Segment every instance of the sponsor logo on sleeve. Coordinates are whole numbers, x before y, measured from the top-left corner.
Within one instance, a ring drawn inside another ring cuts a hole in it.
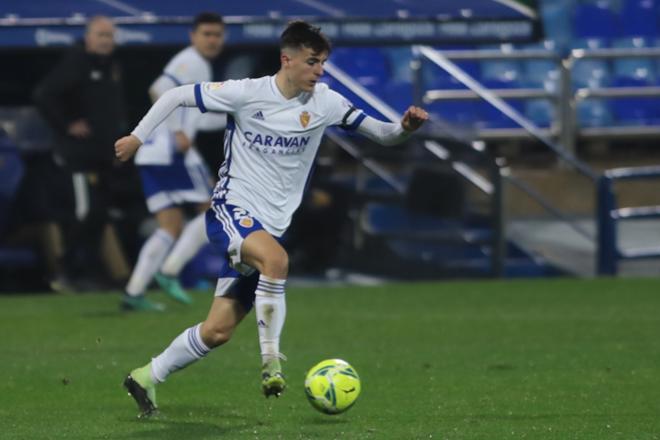
[[[206,89],[210,91],[216,90],[222,87],[224,83],[225,82],[212,82],[206,84]]]

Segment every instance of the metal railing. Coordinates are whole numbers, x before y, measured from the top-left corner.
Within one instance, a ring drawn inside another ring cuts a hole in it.
[[[575,49],[565,58],[554,52],[546,50],[464,50],[451,50],[442,52],[443,56],[452,61],[519,60],[548,60],[554,62],[559,72],[556,92],[539,88],[490,89],[491,93],[499,98],[523,100],[538,99],[548,99],[556,108],[558,117],[550,128],[539,128],[539,132],[548,137],[556,138],[566,151],[575,152],[577,139],[630,138],[642,138],[660,135],[660,125],[587,127],[579,127],[577,121],[577,104],[585,99],[600,98],[660,98],[660,86],[580,88],[573,91],[572,70],[575,63],[587,59],[613,59],[646,57],[651,58],[660,58],[660,48],[615,48],[613,49]],[[447,100],[475,100],[484,99],[481,95],[471,90],[445,90],[428,90],[423,93],[419,102],[424,103]],[[523,128],[478,129],[478,138],[488,140],[529,138],[531,133]]]
[[[516,122],[529,134],[547,147],[569,166],[594,183],[599,176],[590,167],[578,159],[574,154],[555,142],[533,123],[491,90],[486,88],[468,74],[442,53],[426,46],[414,46],[414,52],[417,58],[412,64],[415,79],[418,85],[417,90],[421,92],[421,68],[422,58],[428,59],[451,75],[467,87],[470,91],[483,99]],[[579,234],[591,240],[596,238],[568,214],[557,208],[538,191],[513,175],[507,174],[506,179],[538,203],[554,216],[566,223]],[[424,96],[422,91],[418,96]]]
[[[605,139],[620,138],[627,139],[660,136],[660,125],[638,126],[578,127],[572,125],[567,127],[567,148],[573,148],[578,138],[591,139]],[[596,88],[579,88],[571,95],[568,107],[568,115],[572,120],[576,119],[578,103],[586,99],[595,98],[660,98],[660,87],[652,86],[628,87],[619,87],[609,86]],[[615,48],[593,49],[574,49],[562,63],[571,71],[575,63],[580,60],[593,59],[612,60],[628,58],[660,58],[660,48]]]
[[[506,176],[507,180],[528,195],[553,215],[568,224],[581,235],[596,242],[597,274],[616,274],[619,260],[630,259],[660,258],[660,246],[637,249],[619,250],[617,240],[617,221],[622,220],[660,218],[660,206],[629,208],[618,208],[612,182],[619,180],[660,178],[660,167],[645,167],[608,170],[600,175],[574,156],[576,137],[639,137],[660,135],[660,127],[604,127],[578,128],[576,122],[576,103],[584,99],[595,97],[615,98],[630,97],[660,97],[660,87],[614,87],[594,89],[578,89],[573,94],[570,76],[571,69],[576,60],[587,58],[654,57],[660,58],[660,48],[632,49],[574,50],[568,59],[560,60],[556,55],[545,52],[522,51],[518,52],[484,51],[449,51],[441,53],[428,47],[417,46],[418,59],[411,64],[415,75],[418,102],[422,103],[445,99],[483,99],[517,123],[527,135],[537,139],[567,164],[592,181],[597,186],[597,207],[596,211],[597,235],[595,236],[547,200],[535,189],[510,175]],[[494,59],[522,59],[537,58],[558,60],[560,73],[559,90],[556,94],[536,89],[490,90],[484,87],[454,63],[455,60],[483,60]],[[561,132],[559,143],[555,143],[547,131],[542,130],[502,99],[530,99],[539,97],[553,99],[559,108]],[[428,59],[465,85],[468,90],[434,90],[423,92],[421,85],[421,57]],[[519,132],[510,131],[502,136],[512,135],[519,136]]]
[[[504,262],[506,255],[506,236],[503,215],[502,178],[502,170],[495,160],[485,154],[485,150],[479,142],[466,141],[458,138],[450,132],[445,132],[442,125],[437,131],[444,133],[444,137],[433,135],[433,128],[417,136],[423,137],[422,144],[424,148],[439,160],[450,164],[451,168],[466,181],[484,193],[490,196],[491,205],[492,231],[490,242],[491,248],[491,272],[493,276],[500,277],[504,274]],[[401,120],[402,115],[348,75],[329,60],[325,65],[325,72],[336,80],[391,122],[397,122]],[[400,193],[404,190],[394,175],[372,160],[363,156],[358,149],[348,141],[329,131],[329,136],[336,144],[362,163],[365,167],[388,183],[392,187]],[[456,142],[463,143],[480,155],[488,167],[490,180],[484,177],[465,162],[453,157],[450,151],[441,144],[441,139],[449,137]]]
[[[619,208],[614,191],[614,183],[618,181],[624,181],[654,179],[660,179],[660,167],[633,167],[631,168],[620,168],[607,170],[599,179],[597,187],[598,217],[597,271],[599,275],[615,275],[618,270],[618,262],[625,259],[632,260],[655,258],[660,258],[660,238],[656,239],[657,245],[641,248],[620,249],[618,242],[618,222],[624,220],[655,219],[660,218],[660,205],[654,206],[631,207]]]
[[[559,72],[556,91],[551,91],[541,88],[490,89],[486,89],[496,97],[506,99],[528,100],[533,99],[547,99],[552,102],[561,118],[553,127],[547,128],[534,127],[536,132],[546,138],[558,138],[561,145],[572,144],[567,137],[572,132],[567,128],[573,123],[567,118],[573,113],[569,111],[570,99],[570,75],[560,57],[557,53],[546,50],[510,50],[506,51],[489,49],[490,50],[453,50],[441,52],[442,57],[452,62],[456,68],[462,70],[454,63],[458,61],[515,60],[548,60],[554,62]],[[511,116],[480,93],[470,88],[462,90],[428,90],[418,95],[418,102],[426,104],[442,100],[477,100],[484,99],[508,116]],[[519,138],[529,138],[531,132],[518,120],[511,118],[521,126],[521,128],[511,128],[479,129],[477,134],[480,139],[489,140]],[[421,63],[418,63],[417,69],[421,69]],[[432,49],[427,47],[427,51]]]

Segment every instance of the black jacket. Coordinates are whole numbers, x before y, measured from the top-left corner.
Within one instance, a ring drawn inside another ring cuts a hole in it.
[[[66,166],[75,171],[91,171],[106,168],[111,165],[114,157],[114,141],[126,131],[126,122],[121,71],[118,62],[112,57],[87,53],[82,46],[76,46],[59,63],[37,86],[34,91],[34,99],[42,114],[57,134],[58,141],[55,146],[56,156],[65,162]],[[77,139],[66,134],[69,124],[79,119],[85,119],[91,128],[91,137],[84,139]]]

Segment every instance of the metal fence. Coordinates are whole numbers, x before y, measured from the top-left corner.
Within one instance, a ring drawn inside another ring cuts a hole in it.
[[[575,148],[578,139],[599,138],[636,138],[660,135],[660,126],[639,126],[579,127],[576,123],[576,109],[579,102],[589,98],[640,98],[660,97],[660,86],[575,88],[571,79],[572,68],[579,59],[616,59],[645,57],[660,58],[660,48],[573,50],[568,57],[563,58],[553,52],[541,50],[527,50],[504,52],[498,50],[438,51],[426,46],[416,46],[416,57],[411,66],[414,73],[416,101],[420,104],[443,100],[483,99],[518,124],[521,128],[507,129],[477,130],[477,137],[483,140],[521,138],[535,138],[549,149],[566,165],[589,179],[596,187],[596,236],[581,227],[577,221],[551,203],[532,187],[511,175],[505,173],[506,180],[530,196],[555,217],[568,224],[577,232],[596,244],[596,266],[598,275],[616,275],[620,259],[635,259],[660,258],[660,239],[656,247],[651,245],[643,249],[620,249],[618,245],[617,232],[618,221],[639,219],[660,218],[660,206],[651,206],[618,208],[614,188],[614,181],[650,179],[660,178],[660,167],[639,167],[607,170],[600,174],[576,157]],[[490,59],[541,59],[554,61],[559,71],[559,86],[554,93],[543,89],[488,89],[458,66],[455,61],[466,60],[486,60]],[[556,105],[559,119],[552,129],[541,129],[510,105],[503,99],[534,99],[539,98],[550,99]],[[421,72],[421,66],[423,61],[430,61],[444,70],[466,86],[466,90],[424,90]]]

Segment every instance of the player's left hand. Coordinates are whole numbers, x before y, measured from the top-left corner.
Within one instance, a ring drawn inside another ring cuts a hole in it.
[[[402,126],[405,131],[412,132],[420,128],[429,117],[427,112],[423,109],[419,107],[414,106],[410,106],[403,116],[401,123]]]

